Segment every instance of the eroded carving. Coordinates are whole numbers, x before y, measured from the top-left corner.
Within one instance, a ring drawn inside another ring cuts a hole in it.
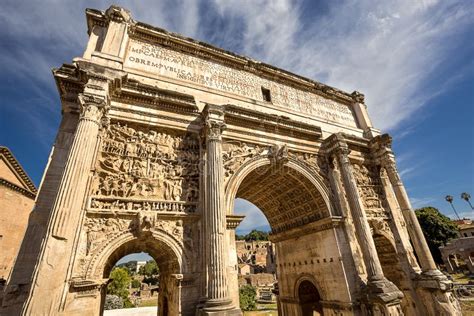
[[[184,211],[194,209],[188,205],[196,205],[199,195],[199,143],[195,134],[180,134],[166,130],[149,130],[145,131],[118,123],[110,124],[102,143],[98,160],[96,174],[91,185],[91,193],[94,197],[91,201],[91,208],[102,209],[109,209],[177,211]],[[176,203],[168,203],[172,201]]]
[[[367,216],[372,217],[387,217],[388,213],[386,212],[384,204],[385,198],[383,187],[378,172],[377,167],[355,164],[353,165],[354,176],[356,180],[359,193],[363,203]]]

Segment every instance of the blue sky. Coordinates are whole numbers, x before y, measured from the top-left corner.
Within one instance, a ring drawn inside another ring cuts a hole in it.
[[[155,1],[115,1],[132,11],[134,19],[189,36],[337,87],[349,92],[356,90],[364,93],[374,125],[393,136],[400,171],[414,207],[433,205],[449,216],[453,216],[450,206],[443,200],[446,194],[454,195],[456,208],[461,215],[474,217],[467,204],[459,198],[461,192],[469,192],[474,196],[474,60],[474,1],[403,0],[397,1],[358,1],[229,0],[189,1],[185,0]],[[60,119],[60,105],[51,70],[83,53],[87,39],[84,9],[90,7],[105,10],[111,3],[104,1],[8,1],[3,1],[0,16],[0,120],[0,144],[10,148],[37,185],[40,181]],[[265,223],[263,216],[247,203],[238,200],[235,212],[249,214],[238,232],[244,232]]]

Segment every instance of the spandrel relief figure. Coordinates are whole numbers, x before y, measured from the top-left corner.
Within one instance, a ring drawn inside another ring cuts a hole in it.
[[[96,196],[102,196],[110,199],[104,200],[92,199],[90,206],[95,209],[117,209],[136,210],[151,209],[153,205],[144,203],[150,201],[196,202],[199,197],[199,143],[196,135],[188,134],[181,135],[177,132],[161,130],[141,130],[119,122],[111,124],[103,140],[98,158],[97,170],[91,185],[91,195]],[[248,146],[243,150],[248,154],[255,149]],[[113,197],[126,200],[117,203],[112,202]],[[176,206],[171,207],[172,212],[182,208]],[[134,203],[128,203],[126,199],[133,199]],[[134,201],[138,199],[143,199],[142,203]]]

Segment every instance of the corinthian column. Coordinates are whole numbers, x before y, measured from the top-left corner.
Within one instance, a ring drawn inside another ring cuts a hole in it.
[[[370,303],[374,303],[382,305],[396,313],[399,300],[404,296],[394,284],[384,277],[382,267],[377,252],[370,228],[358,190],[357,184],[348,155],[350,151],[342,135],[335,134],[329,141],[333,141],[331,151],[336,156],[339,163],[344,186],[346,192],[355,229],[366,267],[368,276],[368,280],[367,284]]]
[[[382,166],[387,172],[388,177],[403,215],[408,227],[408,231],[412,241],[423,272],[438,270],[434,261],[420,225],[413,210],[406,191],[398,172],[396,166],[393,154],[386,152],[384,156],[381,160]]]
[[[84,92],[78,98],[80,111],[79,120],[56,195],[48,224],[48,232],[45,238],[33,277],[31,289],[23,313],[34,315],[55,315],[64,308],[65,298],[68,291],[68,282],[74,250],[76,236],[81,217],[88,179],[96,149],[101,121],[108,108],[105,89],[100,90],[96,84],[89,88],[87,84]]]
[[[462,315],[458,303],[451,292],[452,284],[442,272],[438,270],[432,256],[418,220],[409,200],[406,190],[402,182],[396,167],[395,158],[391,149],[391,137],[386,134],[375,137],[372,141],[372,147],[373,153],[387,173],[389,180],[394,192],[404,218],[407,224],[407,230],[416,252],[422,270],[421,274],[416,276],[415,281],[418,289],[418,293],[429,315]]]
[[[204,135],[206,143],[206,200],[204,212],[204,219],[206,227],[205,242],[207,245],[207,267],[208,275],[207,298],[204,311],[215,312],[231,309],[231,300],[228,295],[228,286],[226,268],[225,233],[226,233],[226,216],[224,206],[224,194],[222,150],[222,132],[225,127],[223,120],[224,113],[222,107],[207,104],[205,110]]]

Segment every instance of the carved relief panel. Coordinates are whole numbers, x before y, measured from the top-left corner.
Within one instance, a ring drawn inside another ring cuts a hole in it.
[[[387,218],[389,217],[388,213],[385,209],[385,196],[378,169],[376,166],[365,165],[361,164],[353,164],[354,176],[357,182],[359,194],[362,199],[365,211],[368,217],[378,217]]]
[[[147,130],[129,126],[119,122],[110,125],[102,141],[96,165],[96,171],[92,182],[90,208],[100,210],[146,210],[180,212],[195,212],[199,196],[199,142],[196,135],[189,133],[180,133],[166,129]]]

